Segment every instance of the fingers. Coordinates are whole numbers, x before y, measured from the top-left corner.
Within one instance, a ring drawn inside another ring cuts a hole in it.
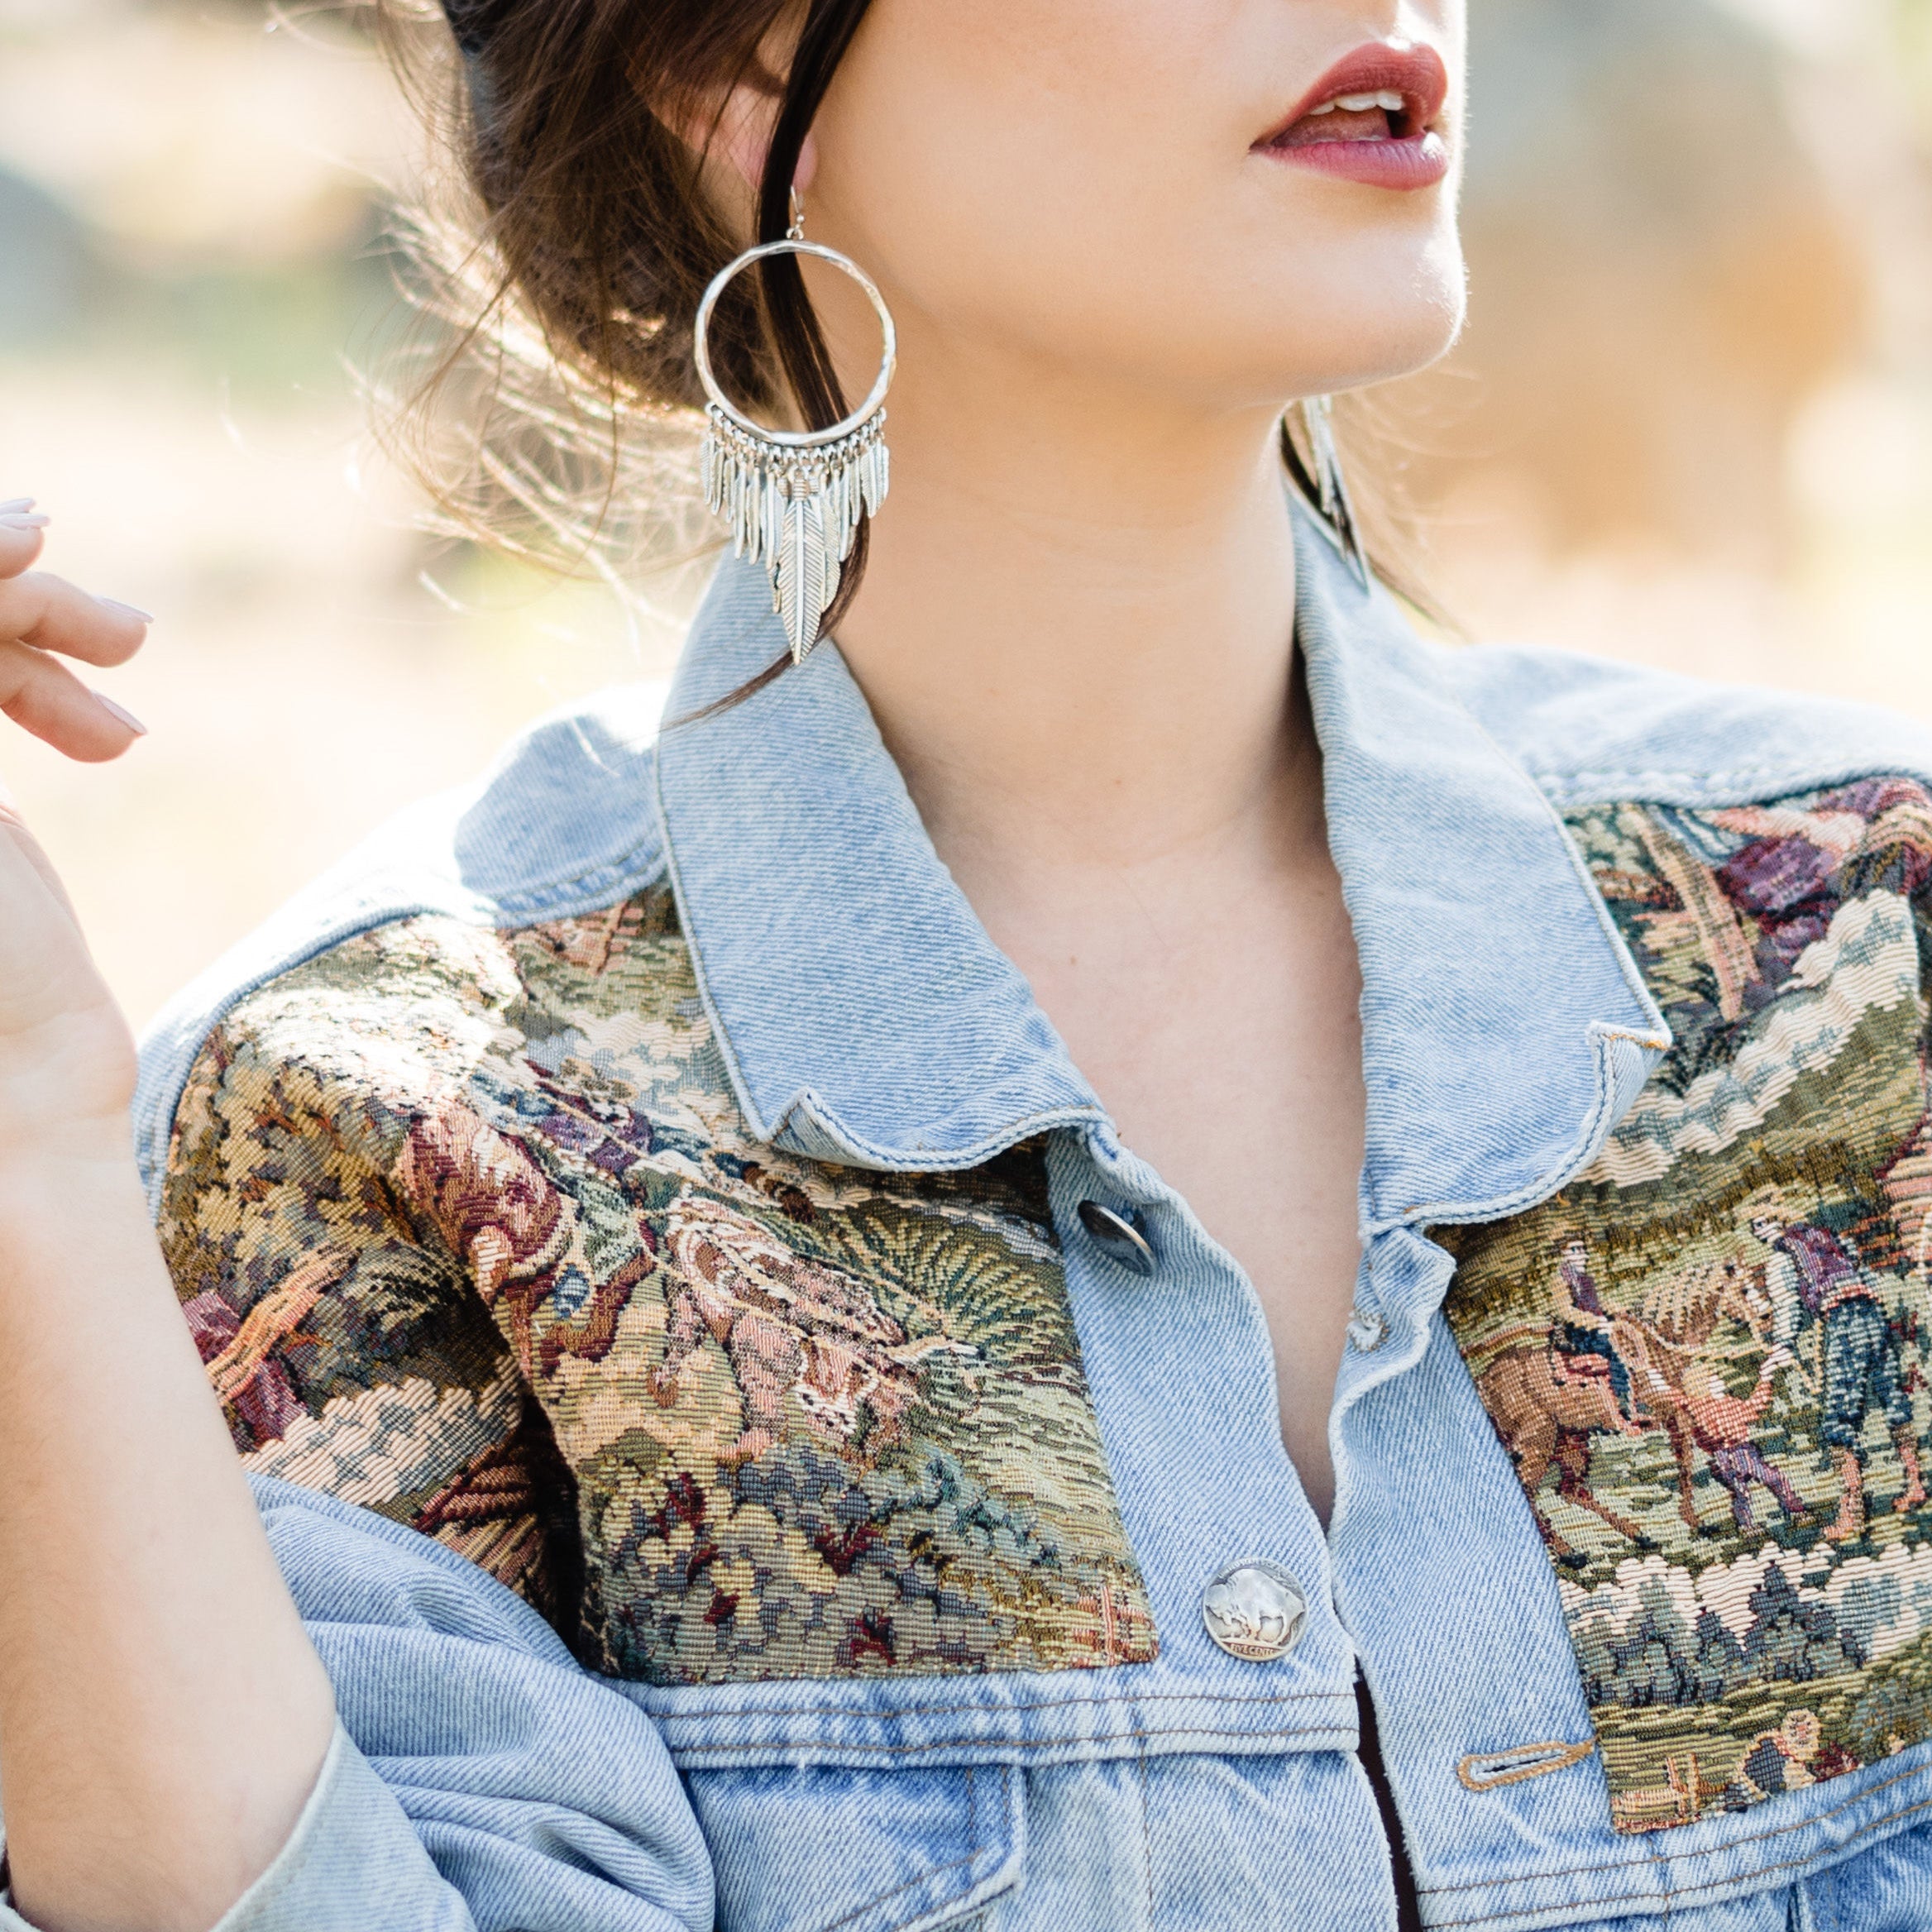
[[[110,701],[93,691],[55,658],[0,634],[0,712],[69,757],[82,762],[102,762],[118,756],[145,730],[136,720]]]
[[[40,555],[48,518],[36,512],[31,498],[0,499],[0,711],[69,757],[92,763],[117,757],[146,728],[111,700],[90,690],[50,653],[100,666],[120,665],[141,648],[150,620],[146,613],[111,599],[94,598],[60,577],[27,568]]]
[[[133,656],[146,638],[146,615],[129,606],[93,597],[60,578],[43,571],[0,577],[0,639],[11,639],[102,667],[120,664]]]
[[[32,498],[0,499],[0,635],[98,665],[117,665],[133,655],[145,638],[147,614],[113,599],[93,597],[55,576],[27,570],[41,552],[47,517],[34,511]]]
[[[13,576],[26,568],[39,555],[43,542],[41,533],[50,519],[34,511],[34,499],[21,497],[0,500],[0,577]]]

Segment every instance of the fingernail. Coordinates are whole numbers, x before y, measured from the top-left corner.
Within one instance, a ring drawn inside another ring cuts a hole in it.
[[[144,624],[151,624],[155,621],[152,614],[123,600],[105,596],[98,596],[95,600],[103,606],[133,618]]]
[[[50,518],[44,514],[0,514],[0,526],[21,530],[44,528],[50,523]]]
[[[112,716],[138,736],[146,736],[149,729],[137,717],[104,694],[96,691],[92,693],[97,702]]]
[[[31,509],[36,500],[30,496],[16,498],[0,501],[0,514],[24,512]]]

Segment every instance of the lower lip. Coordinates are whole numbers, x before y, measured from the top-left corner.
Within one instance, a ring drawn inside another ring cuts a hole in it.
[[[1405,139],[1361,141],[1334,141],[1295,146],[1271,145],[1257,150],[1269,158],[1365,185],[1412,192],[1439,185],[1450,173],[1450,154],[1442,137],[1432,132]]]

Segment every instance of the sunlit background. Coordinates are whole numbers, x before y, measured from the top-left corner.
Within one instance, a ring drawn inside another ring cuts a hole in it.
[[[55,518],[47,566],[158,613],[149,653],[103,682],[153,729],[117,767],[74,768],[8,733],[0,764],[68,878],[103,964],[136,1020],[404,799],[470,775],[528,716],[614,679],[662,677],[676,647],[674,588],[653,619],[605,591],[545,580],[417,533],[409,490],[369,449],[351,369],[379,361],[395,328],[384,210],[414,165],[413,129],[350,12],[279,21],[255,0],[0,0],[0,495],[33,493]],[[1411,493],[1427,514],[1436,591],[1473,634],[1562,643],[1704,673],[1848,693],[1932,713],[1932,0],[1471,0],[1478,45],[1470,225],[1475,297],[1471,332],[1452,367],[1388,401]]]

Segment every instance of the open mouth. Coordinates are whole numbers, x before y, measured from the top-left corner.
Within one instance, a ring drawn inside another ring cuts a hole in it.
[[[1337,65],[1284,121],[1255,144],[1255,151],[1370,185],[1418,189],[1441,181],[1449,171],[1449,150],[1440,125],[1450,91],[1447,69],[1440,55],[1427,45],[1384,42],[1365,46]]]
[[[1332,99],[1311,110],[1284,132],[1277,145],[1293,147],[1329,141],[1402,141],[1425,132],[1419,108],[1413,98],[1394,89],[1351,93]]]

